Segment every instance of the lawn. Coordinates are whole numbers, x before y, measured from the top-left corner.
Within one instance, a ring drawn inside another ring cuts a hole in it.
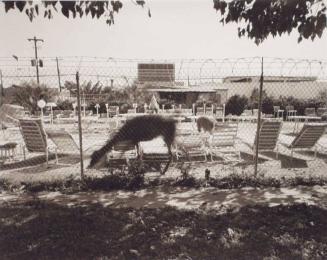
[[[105,207],[99,204],[69,207],[34,199],[28,202],[21,203],[3,204],[0,208],[0,251],[2,259],[324,259],[327,254],[327,210],[314,206],[309,206],[304,204],[282,205],[272,207],[255,205],[238,208],[229,208],[219,211],[189,211],[181,210],[171,207],[165,207],[153,209],[147,208],[121,208]]]

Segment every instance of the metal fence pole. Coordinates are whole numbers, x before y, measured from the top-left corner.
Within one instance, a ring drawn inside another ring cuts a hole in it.
[[[257,127],[256,135],[255,152],[255,164],[254,173],[255,177],[257,177],[258,163],[258,158],[259,140],[259,134],[261,123],[261,119],[262,103],[262,99],[263,81],[263,58],[262,56],[261,67],[261,73],[260,82],[259,93],[258,108]]]
[[[78,120],[79,138],[80,156],[81,175],[81,178],[83,181],[84,177],[84,171],[83,154],[83,148],[82,143],[83,145],[82,134],[81,115],[81,110],[80,93],[79,74],[79,72],[76,72],[76,76],[77,92],[77,108]]]

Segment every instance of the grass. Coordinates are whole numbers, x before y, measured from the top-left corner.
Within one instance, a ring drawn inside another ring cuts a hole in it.
[[[301,204],[271,207],[263,206],[249,206],[238,209],[226,209],[221,215],[216,212],[182,211],[170,207],[154,209],[106,208],[98,204],[84,207],[67,207],[35,200],[27,203],[0,207],[0,254],[3,259],[264,259],[323,259],[327,254],[327,213],[325,209]]]
[[[194,176],[183,173],[178,178],[149,178],[141,174],[120,174],[97,176],[89,176],[83,181],[78,178],[71,176],[61,179],[21,182],[17,181],[13,183],[5,179],[0,179],[0,190],[25,192],[58,191],[65,193],[73,193],[83,191],[93,191],[136,190],[161,186],[174,187],[187,187],[191,188],[210,187],[214,187],[218,189],[234,189],[248,187],[258,187],[263,188],[276,187],[274,188],[287,187],[304,186],[327,185],[327,180],[318,176],[301,176],[290,178],[277,178],[261,176],[256,177],[247,175],[230,174],[229,176],[221,177],[195,178]]]

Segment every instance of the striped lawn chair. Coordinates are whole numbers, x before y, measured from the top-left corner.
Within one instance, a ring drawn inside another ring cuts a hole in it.
[[[158,138],[155,139],[150,141],[144,141],[139,143],[139,150],[140,158],[143,164],[149,167],[153,168],[153,167],[161,173],[159,174],[164,174],[166,170],[167,170],[172,159],[169,153],[168,147],[167,146],[162,139]]]
[[[115,168],[121,169],[121,172],[123,172],[131,165],[132,161],[135,161],[138,157],[138,150],[137,146],[128,141],[123,141],[114,145],[112,149],[107,155],[108,166],[108,170],[112,173]]]
[[[209,153],[211,157],[211,161],[215,161],[214,160],[215,155],[217,155],[229,161],[235,160],[233,159],[235,158],[229,156],[230,154],[237,155],[239,161],[241,159],[240,152],[235,147],[235,142],[237,134],[238,127],[238,123],[223,123],[221,124],[216,124],[212,135],[208,138],[209,152]]]
[[[322,136],[324,135],[326,130],[327,124],[320,124],[316,123],[318,124],[304,124],[303,128],[301,130],[294,139],[291,144],[287,146],[287,147],[291,149],[291,156],[293,159],[293,153],[295,149],[310,149],[314,148],[314,156],[316,159],[317,151],[317,146],[319,146],[317,143]]]
[[[49,147],[47,139],[47,135],[43,127],[43,123],[42,123],[41,119],[19,119],[20,126],[20,130],[24,140],[25,145],[23,148],[24,155],[24,159],[26,159],[26,157],[25,148],[28,152],[33,153],[44,153],[46,157],[46,164],[48,167],[49,156],[49,152],[51,148],[52,147]],[[58,163],[57,149],[55,147],[54,151],[56,158],[56,163]]]
[[[185,136],[177,136],[175,141],[176,147],[176,151],[175,149],[177,161],[182,161],[186,160],[190,162],[199,161],[207,161],[207,150],[205,145],[205,141],[202,135],[197,133],[198,134],[194,134]]]
[[[282,125],[282,121],[262,121],[261,124],[259,131],[258,151],[274,151],[276,147],[277,150],[276,157],[277,159],[278,157],[278,146],[277,144]],[[252,148],[253,150],[253,157],[255,158],[257,143],[257,138],[255,138],[254,144]]]

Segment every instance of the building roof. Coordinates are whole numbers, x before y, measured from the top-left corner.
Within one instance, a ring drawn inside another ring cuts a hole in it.
[[[206,86],[191,86],[185,87],[187,86],[179,87],[164,87],[156,88],[150,89],[152,88],[147,89],[148,91],[155,92],[174,92],[178,93],[179,92],[183,93],[188,92],[201,92],[199,93],[208,92],[206,93],[211,92],[213,93],[219,91],[228,91],[228,89],[227,87],[222,85],[223,84],[214,84],[216,85]]]

